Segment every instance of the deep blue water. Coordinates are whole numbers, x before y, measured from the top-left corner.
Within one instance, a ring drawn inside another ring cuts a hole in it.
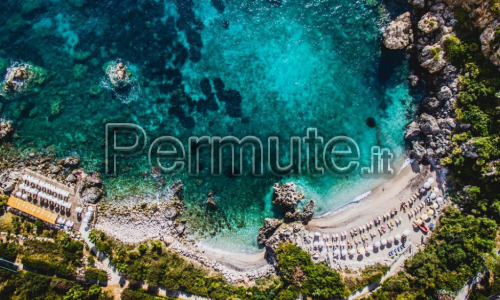
[[[408,68],[405,54],[382,51],[380,30],[394,11],[380,2],[340,0],[306,1],[191,1],[187,0],[149,1],[51,1],[3,1],[0,5],[0,70],[3,74],[13,62],[29,62],[46,70],[47,77],[39,92],[22,95],[13,99],[0,98],[0,115],[14,121],[19,136],[15,141],[23,150],[55,148],[60,155],[79,154],[89,170],[104,171],[104,124],[111,122],[128,122],[141,125],[152,138],[167,134],[186,141],[189,136],[253,135],[265,139],[270,135],[280,136],[285,144],[292,135],[304,136],[306,128],[313,127],[323,136],[347,135],[359,143],[363,165],[368,165],[370,147],[377,145],[389,148],[400,158],[404,148],[402,136],[412,102],[407,82]],[[108,201],[117,201],[126,196],[155,191],[179,178],[185,183],[186,216],[194,234],[217,246],[251,250],[256,248],[255,236],[264,217],[274,216],[270,201],[271,186],[275,181],[292,180],[310,197],[316,199],[318,216],[340,207],[372,188],[384,178],[362,178],[357,173],[346,177],[324,176],[315,179],[307,175],[290,178],[280,178],[267,174],[261,177],[207,176],[206,170],[197,178],[181,174],[153,180],[147,159],[143,156],[120,162],[118,177],[105,177],[108,189]],[[132,71],[136,81],[131,89],[116,92],[106,87],[105,64],[122,60]],[[203,201],[210,190],[216,193],[219,208],[214,211],[206,210]],[[376,128],[367,127],[366,118],[375,118]]]

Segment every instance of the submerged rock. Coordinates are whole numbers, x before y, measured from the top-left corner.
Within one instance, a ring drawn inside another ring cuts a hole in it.
[[[217,206],[217,202],[214,196],[215,193],[214,192],[210,192],[207,196],[206,201],[207,207],[211,209],[215,209]]]
[[[366,123],[368,127],[372,128],[376,127],[376,122],[374,118],[370,117],[366,119]]]
[[[398,17],[388,25],[383,34],[384,42],[385,47],[389,49],[403,49],[407,47],[412,42],[413,38],[412,25],[409,11]]]

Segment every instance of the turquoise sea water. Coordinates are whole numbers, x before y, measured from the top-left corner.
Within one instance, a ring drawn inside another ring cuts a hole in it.
[[[0,99],[0,115],[14,121],[19,136],[15,141],[23,149],[44,149],[51,146],[61,155],[80,154],[89,170],[104,171],[104,125],[108,122],[128,122],[141,125],[152,139],[164,135],[173,135],[186,142],[189,136],[257,136],[264,140],[271,135],[279,136],[287,148],[290,136],[304,136],[307,128],[316,128],[326,139],[339,135],[348,135],[360,145],[362,165],[368,165],[370,147],[378,145],[389,148],[400,158],[404,150],[402,135],[411,109],[412,99],[406,79],[408,75],[407,58],[401,53],[382,51],[381,30],[393,10],[382,2],[338,0],[308,1],[187,1],[52,1],[27,2],[3,1],[0,13],[0,70],[3,74],[10,64],[17,61],[30,62],[47,70],[47,78],[40,92],[9,99]],[[120,162],[118,177],[105,177],[108,189],[107,201],[116,201],[135,194],[156,193],[178,178],[185,183],[186,217],[193,236],[199,236],[213,246],[250,251],[257,249],[256,234],[264,218],[280,214],[271,208],[271,188],[274,182],[292,180],[311,198],[316,200],[316,214],[320,215],[341,207],[386,179],[361,177],[358,172],[347,177],[323,176],[318,178],[305,175],[291,178],[280,178],[267,174],[261,177],[208,176],[206,170],[198,178],[181,174],[154,179],[145,155]],[[104,67],[109,61],[125,61],[137,80],[132,90],[112,91],[106,83]],[[218,209],[206,210],[203,201],[211,190],[218,198]],[[367,127],[366,118],[375,118],[376,128]]]

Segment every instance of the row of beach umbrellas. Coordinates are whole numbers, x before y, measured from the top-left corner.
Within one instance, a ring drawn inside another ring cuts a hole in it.
[[[41,188],[44,188],[51,192],[58,194],[64,197],[68,197],[69,196],[69,192],[44,181],[34,177],[27,174],[22,175],[22,179],[35,185]]]
[[[26,193],[31,194],[36,196],[37,195],[42,199],[44,199],[50,202],[66,208],[71,208],[72,204],[68,202],[63,201],[53,196],[40,191],[39,190],[23,184],[20,184],[19,188],[21,189],[20,191],[16,192],[15,196],[24,200],[27,200],[28,197]],[[25,193],[21,192],[24,191]]]

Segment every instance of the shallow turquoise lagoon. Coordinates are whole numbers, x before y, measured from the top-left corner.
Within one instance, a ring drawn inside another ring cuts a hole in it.
[[[0,115],[14,121],[18,135],[15,143],[27,151],[52,149],[60,155],[75,154],[81,156],[89,170],[104,171],[104,125],[109,122],[128,122],[141,125],[152,139],[164,135],[174,135],[184,142],[191,136],[255,136],[265,140],[271,135],[280,137],[286,150],[291,136],[304,136],[307,128],[315,128],[326,139],[339,135],[348,135],[360,146],[362,165],[368,166],[370,148],[377,145],[391,149],[397,159],[404,154],[403,131],[412,110],[412,100],[407,81],[409,73],[407,59],[403,53],[386,53],[381,46],[381,30],[394,11],[383,2],[339,0],[307,1],[187,1],[53,1],[3,2],[0,14],[0,67],[3,74],[12,62],[30,62],[45,69],[48,76],[40,91],[12,99],[0,98]],[[172,181],[179,179],[185,183],[186,216],[192,235],[213,246],[246,251],[256,251],[256,234],[264,218],[280,215],[271,206],[272,184],[279,181],[293,181],[311,198],[316,200],[316,214],[320,215],[342,207],[387,178],[360,177],[359,171],[346,177],[329,175],[314,177],[306,175],[282,178],[268,173],[261,177],[224,175],[219,177],[207,176],[207,169],[195,178],[183,173],[154,179],[145,155],[119,161],[119,176],[105,178],[108,189],[107,201],[120,201],[138,194],[162,195]],[[136,81],[128,90],[112,90],[106,81],[104,67],[109,61],[123,61],[131,70]],[[219,203],[216,210],[207,210],[204,204],[207,193],[214,191]],[[367,118],[374,118],[376,126],[367,126]]]

